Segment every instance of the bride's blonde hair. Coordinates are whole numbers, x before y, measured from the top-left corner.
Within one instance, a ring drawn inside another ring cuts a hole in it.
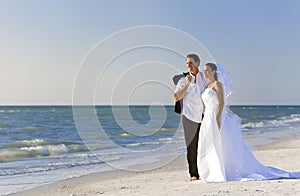
[[[211,67],[209,68],[213,71],[215,71],[214,78],[217,82],[218,81],[217,72],[217,66],[213,63],[206,63],[205,66]]]

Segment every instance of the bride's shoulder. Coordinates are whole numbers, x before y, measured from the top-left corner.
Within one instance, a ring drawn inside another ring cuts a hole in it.
[[[223,89],[222,84],[221,82],[217,81],[215,81],[214,87],[217,89]]]

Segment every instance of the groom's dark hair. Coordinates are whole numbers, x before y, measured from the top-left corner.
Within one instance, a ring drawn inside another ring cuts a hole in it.
[[[200,65],[200,57],[199,59],[198,55],[194,54],[189,54],[188,53],[187,58],[193,58],[191,59],[195,60],[196,63],[199,63],[199,67]]]

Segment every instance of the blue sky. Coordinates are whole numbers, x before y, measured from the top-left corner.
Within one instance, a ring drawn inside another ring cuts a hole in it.
[[[1,92],[0,105],[28,104],[71,104],[74,79],[80,64],[90,49],[107,36],[126,28],[143,25],[158,25],[172,27],[188,33],[203,44],[216,61],[224,65],[233,78],[235,91],[231,98],[231,104],[300,104],[299,76],[300,70],[300,2],[296,0],[278,1],[274,0],[230,1],[181,1],[177,0],[151,1],[116,1],[52,0],[34,1],[0,0],[0,51],[1,81],[0,86]],[[162,87],[153,85],[134,91],[130,104],[149,104],[156,101],[165,104],[173,104],[170,90],[166,90]],[[101,94],[105,89],[105,80],[102,84],[104,89],[97,89],[96,104],[109,104],[110,100]],[[174,58],[178,62],[175,67],[180,71],[185,71],[184,59]],[[170,71],[161,72],[163,80],[172,85]],[[155,51],[150,51],[154,61],[167,59],[170,55],[166,54],[163,59],[159,58]],[[119,91],[114,103],[123,104],[121,97],[128,96]],[[135,53],[142,55],[150,52],[146,50]],[[139,71],[139,76],[152,73]],[[125,82],[134,82],[129,76]],[[117,64],[114,69],[118,69],[123,65]]]

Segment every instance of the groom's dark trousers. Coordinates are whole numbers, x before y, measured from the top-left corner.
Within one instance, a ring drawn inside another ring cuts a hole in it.
[[[187,148],[187,158],[189,167],[189,171],[190,177],[197,177],[199,180],[199,175],[197,165],[197,154],[198,148],[199,132],[201,123],[197,123],[190,120],[183,115],[182,116],[182,120],[184,131],[185,140]]]

